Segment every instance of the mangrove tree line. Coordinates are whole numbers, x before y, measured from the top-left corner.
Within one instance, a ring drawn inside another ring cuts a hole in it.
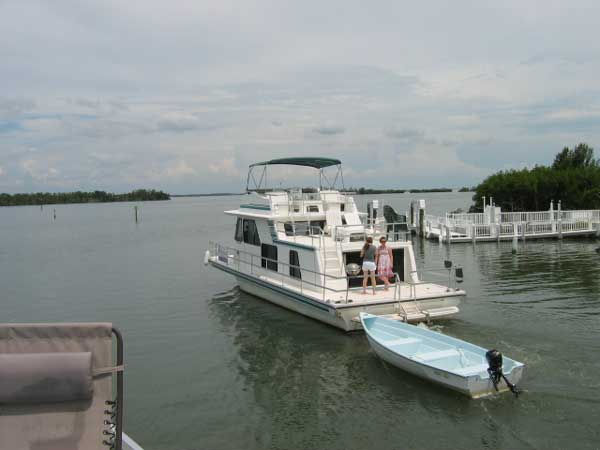
[[[566,147],[556,155],[553,164],[549,166],[536,166],[531,169],[500,171],[488,177],[476,187],[476,192],[473,198],[474,204],[471,208],[471,212],[480,212],[482,208],[482,199],[492,197],[495,204],[506,211],[534,211],[547,210],[552,200],[556,203],[560,200],[562,204],[562,209],[600,209],[600,160],[594,159],[594,150],[585,143],[581,143],[572,149]]]
[[[102,191],[84,192],[80,191],[60,193],[53,193],[45,192],[12,194],[0,193],[0,206],[39,205],[75,203],[119,202],[124,201],[141,201],[170,200],[170,195],[162,191],[140,189],[127,193],[119,194],[109,193]]]

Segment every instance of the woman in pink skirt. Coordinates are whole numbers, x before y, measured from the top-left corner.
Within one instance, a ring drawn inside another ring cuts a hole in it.
[[[382,279],[385,285],[385,290],[388,290],[390,284],[388,279],[393,277],[393,255],[391,250],[386,245],[386,238],[382,236],[380,239],[380,245],[377,250],[376,260],[377,270],[377,274],[380,279]]]

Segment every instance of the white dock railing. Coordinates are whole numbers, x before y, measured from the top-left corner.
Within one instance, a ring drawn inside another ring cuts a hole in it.
[[[427,236],[439,239],[446,242],[476,240],[510,239],[515,236],[521,239],[529,237],[559,237],[577,234],[595,234],[600,235],[600,210],[559,210],[524,212],[501,212],[498,207],[489,206],[484,213],[448,213],[444,216],[425,215],[424,230]]]

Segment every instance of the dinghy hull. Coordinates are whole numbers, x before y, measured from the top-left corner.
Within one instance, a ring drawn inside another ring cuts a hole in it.
[[[377,355],[386,362],[414,375],[434,383],[438,384],[474,398],[478,398],[509,390],[505,380],[500,380],[497,392],[487,372],[487,366],[482,365],[451,370],[445,370],[423,361],[418,361],[419,357],[404,355],[398,350],[398,346],[417,345],[424,345],[417,342],[420,338],[404,334],[384,341],[372,334],[372,328],[369,323],[365,323],[365,318],[375,317],[367,314],[361,314],[361,318],[370,346]],[[506,378],[513,384],[519,382],[522,376],[524,365],[505,358],[515,364],[510,369],[504,371]],[[452,352],[452,348],[430,351],[425,354],[434,355],[436,352],[441,359]],[[474,345],[452,338],[448,338],[456,344],[459,352],[463,349],[456,343],[464,343],[464,348],[472,351]],[[440,334],[427,330],[418,329],[416,336],[432,334],[432,339]],[[387,319],[377,318],[377,320],[392,322]],[[405,327],[416,327],[405,324],[399,324]],[[393,333],[393,327],[385,331]],[[478,347],[484,355],[485,349]],[[464,374],[454,373],[462,370]],[[397,344],[402,340],[404,344]],[[426,343],[431,346],[431,341]]]

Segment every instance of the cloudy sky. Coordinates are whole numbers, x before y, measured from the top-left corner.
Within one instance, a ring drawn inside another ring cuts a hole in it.
[[[175,194],[242,190],[248,163],[285,156],[330,156],[344,160],[346,185],[376,187],[432,187],[473,185],[495,170],[549,163],[560,149],[583,141],[600,150],[600,40],[598,36],[599,1],[472,1],[420,2],[345,0],[164,1],[148,0],[0,0],[0,192],[87,190],[126,191],[141,187],[162,189]]]

